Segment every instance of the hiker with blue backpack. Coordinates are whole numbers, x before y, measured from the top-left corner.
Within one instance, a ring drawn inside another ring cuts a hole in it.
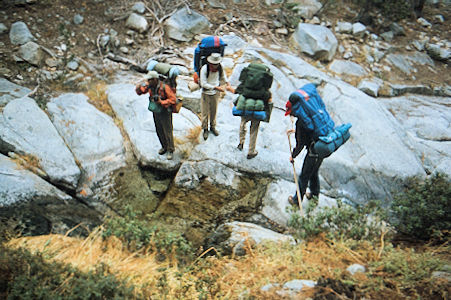
[[[289,99],[286,104],[286,109],[285,116],[292,116],[297,117],[296,127],[287,131],[288,137],[290,133],[295,133],[296,144],[295,148],[291,151],[290,162],[294,165],[294,160],[301,152],[305,148],[307,148],[307,153],[304,160],[301,172],[298,179],[297,191],[293,196],[289,196],[288,201],[291,205],[295,205],[300,207],[304,195],[309,199],[313,197],[319,197],[320,189],[319,170],[324,158],[328,157],[349,139],[350,135],[349,131],[351,124],[344,124],[337,127],[326,110],[324,103],[316,89],[315,85],[310,83],[305,85],[301,88],[290,94]],[[306,194],[307,188],[309,188],[310,193]]]
[[[210,125],[210,130],[215,136],[219,136],[219,132],[216,128],[216,119],[217,107],[219,100],[219,92],[223,92],[226,90],[221,85],[227,84],[227,86],[231,86],[227,81],[226,75],[221,64],[222,58],[221,53],[213,53],[207,58],[207,62],[200,70],[200,77],[199,82],[202,89],[201,100],[201,121],[203,132],[203,137],[206,141],[208,137],[208,125]]]

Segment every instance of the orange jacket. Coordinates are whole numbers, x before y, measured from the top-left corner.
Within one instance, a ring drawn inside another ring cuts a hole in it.
[[[161,82],[160,81],[158,91],[160,98],[160,103],[163,107],[167,108],[171,106],[172,105],[176,104],[176,96],[170,86]],[[150,87],[147,85],[143,86],[141,85],[137,85],[135,90],[138,95],[143,95],[141,94],[149,93],[149,98],[153,97]]]

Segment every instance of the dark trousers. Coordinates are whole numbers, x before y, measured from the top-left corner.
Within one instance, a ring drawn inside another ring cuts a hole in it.
[[[298,179],[298,183],[301,196],[301,202],[306,192],[308,186],[313,196],[319,196],[320,191],[319,170],[323,159],[318,158],[316,154],[312,153],[308,150],[306,157],[305,157],[301,173]],[[293,202],[298,203],[297,191],[293,197]]]
[[[175,148],[174,145],[173,132],[172,113],[167,111],[167,109],[163,109],[162,113],[157,113],[153,112],[153,117],[157,135],[159,139],[161,145],[163,149],[165,149],[170,152],[174,152]]]

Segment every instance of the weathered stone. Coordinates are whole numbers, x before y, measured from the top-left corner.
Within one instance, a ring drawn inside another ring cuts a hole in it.
[[[78,190],[80,197],[87,196],[91,196],[90,192],[103,185],[108,181],[108,175],[113,171],[125,165],[124,142],[120,131],[109,116],[104,113],[99,111],[92,105],[87,102],[88,98],[82,94],[65,94],[53,99],[47,105],[47,109],[52,121],[60,135],[61,135],[81,166],[82,172]]]
[[[20,21],[19,21],[12,24],[11,27],[9,34],[10,40],[13,45],[22,45],[28,42],[35,40],[35,39],[24,22]]]
[[[362,77],[360,76],[365,76],[367,73],[364,68],[359,65],[355,63],[350,61],[340,60],[335,59],[329,66],[329,70],[335,73],[353,76]]]
[[[145,8],[145,3],[141,2],[136,2],[132,7],[132,11],[140,14],[144,14],[145,12],[146,6]]]
[[[4,34],[3,33],[7,32],[8,29],[4,23],[0,23],[0,34]]]
[[[204,32],[210,25],[210,23],[206,17],[192,10],[188,11],[185,7],[177,11],[176,13],[166,20],[164,24],[166,33],[170,38],[178,41],[187,42],[191,41],[195,35]]]
[[[37,105],[33,99],[29,98],[19,98],[8,103],[5,107],[0,115],[0,152],[7,153],[11,151],[37,158],[39,166],[37,167],[42,169],[52,183],[74,190],[77,186],[78,180],[80,176],[80,172],[71,153],[47,116]]]
[[[30,41],[25,44],[21,45],[18,52],[21,58],[32,65],[39,66],[42,64],[44,57],[44,53],[40,46],[39,45],[35,43]]]
[[[2,106],[6,104],[10,101],[17,98],[20,98],[32,92],[31,91],[31,90],[25,87],[20,86],[7,80],[3,78],[0,78],[0,106]]]
[[[383,83],[383,81],[379,79],[375,78],[371,80],[365,79],[360,82],[358,86],[358,89],[373,97],[377,97],[378,96],[378,92],[381,87]]]
[[[147,30],[149,25],[148,24],[147,20],[142,16],[139,15],[135,13],[131,13],[126,22],[126,27],[130,28],[137,31],[141,33],[146,31]]]
[[[297,43],[301,51],[317,59],[326,61],[330,61],[335,54],[338,44],[337,40],[333,34],[328,28],[318,25],[299,23],[293,35],[294,39]]]

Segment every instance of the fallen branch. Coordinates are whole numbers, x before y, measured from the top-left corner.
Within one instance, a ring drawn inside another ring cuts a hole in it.
[[[129,65],[135,70],[141,73],[146,73],[147,71],[145,67],[145,66],[140,65],[134,61],[124,57],[117,55],[114,54],[110,52],[105,57],[115,62],[123,63],[124,64]]]

